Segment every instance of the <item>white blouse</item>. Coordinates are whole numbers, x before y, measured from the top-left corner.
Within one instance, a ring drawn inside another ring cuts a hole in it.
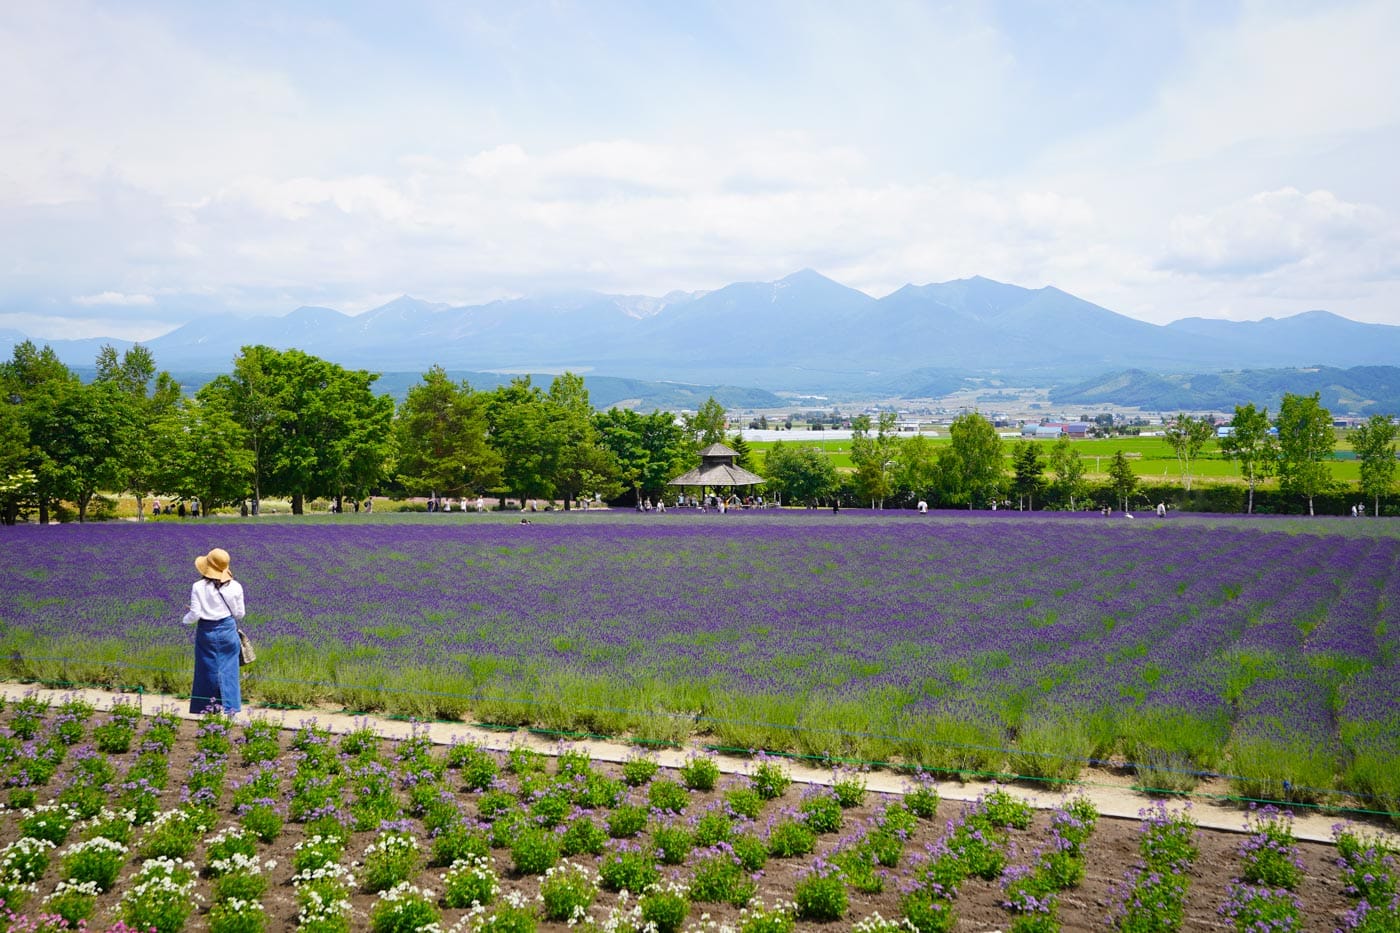
[[[242,619],[245,615],[244,593],[240,583],[236,580],[230,580],[221,589],[216,587],[213,581],[202,577],[192,585],[189,610],[182,619],[183,624],[191,625],[201,620],[221,620],[231,615],[236,619]]]

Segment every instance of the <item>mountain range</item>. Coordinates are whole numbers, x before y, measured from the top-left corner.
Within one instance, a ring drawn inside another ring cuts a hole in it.
[[[420,373],[436,363],[450,370],[505,373],[572,371],[684,383],[720,384],[794,393],[875,393],[913,397],[946,394],[972,375],[1000,374],[1022,384],[1065,385],[1120,371],[1205,373],[1267,368],[1386,366],[1400,360],[1400,327],[1359,323],[1322,310],[1252,322],[1190,319],[1159,326],[1127,317],[1053,287],[1031,289],[979,277],[903,288],[877,299],[807,269],[773,282],[735,283],[710,292],[674,292],[659,298],[582,292],[545,295],[457,307],[404,297],[354,317],[323,307],[301,307],[281,317],[206,315],[146,342],[162,369],[222,373],[243,344],[295,347],[347,366]],[[47,340],[69,365],[90,365],[101,345],[130,346],[126,340]],[[1,354],[25,335],[0,330]]]

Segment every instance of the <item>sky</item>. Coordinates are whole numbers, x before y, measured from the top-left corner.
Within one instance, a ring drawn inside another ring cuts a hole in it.
[[[404,0],[390,3],[0,1],[0,325],[40,339],[95,336],[146,340],[208,313],[282,314],[306,304],[359,314],[403,294],[453,305],[576,289],[651,296],[777,279],[805,267],[878,297],[903,286],[980,275],[1029,287],[1052,285],[1140,320],[1279,317],[1319,308],[1362,321],[1400,324],[1400,3],[1188,0],[1014,0],[958,3],[735,0],[669,2]]]

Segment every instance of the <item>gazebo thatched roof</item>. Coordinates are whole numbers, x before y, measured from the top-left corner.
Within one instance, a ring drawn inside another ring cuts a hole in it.
[[[670,481],[667,485],[684,486],[745,486],[763,484],[765,479],[732,463],[739,453],[724,444],[716,443],[708,446],[700,451],[701,465]]]

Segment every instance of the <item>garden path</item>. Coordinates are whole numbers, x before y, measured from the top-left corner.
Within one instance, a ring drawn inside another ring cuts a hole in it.
[[[470,742],[494,751],[522,744],[548,755],[555,752],[560,740],[527,731],[503,732],[460,723],[437,721],[424,723],[341,712],[333,708],[275,709],[253,706],[243,710],[293,730],[309,719],[337,734],[348,732],[368,719],[384,738],[401,739],[425,728],[435,743]],[[1018,783],[1014,793],[1039,809],[1054,809],[1079,793],[1091,799],[1102,815],[1133,819],[1151,802],[1147,796],[1132,789],[1127,778],[1096,770],[1091,779],[1054,790]],[[1229,801],[1213,799],[1217,794],[1205,785],[1193,798],[1193,818],[1201,828],[1243,833],[1248,812]],[[100,710],[108,710],[115,701],[131,702],[133,693],[89,688],[45,689],[30,684],[0,683],[0,696],[11,702],[33,692],[56,704],[69,697],[82,697]],[[1295,811],[1294,835],[1300,840],[1332,844],[1332,827],[1342,819],[1337,815],[1300,808]],[[637,753],[638,746],[621,742],[591,739],[568,739],[568,745],[585,748],[594,760],[621,763]],[[971,801],[996,786],[990,781],[939,781],[938,792],[946,800]],[[794,782],[829,785],[833,782],[832,770],[791,760],[787,761]],[[873,792],[898,794],[903,792],[906,778],[887,770],[866,773],[867,788]],[[189,703],[172,695],[139,693],[142,709],[172,708],[184,719],[200,718],[184,711]],[[679,767],[694,748],[656,749],[655,756],[663,767]],[[745,773],[747,763],[741,758],[720,755],[716,761],[723,773]],[[1400,834],[1374,827],[1376,831],[1400,841]],[[1218,796],[1227,794],[1222,784]]]

